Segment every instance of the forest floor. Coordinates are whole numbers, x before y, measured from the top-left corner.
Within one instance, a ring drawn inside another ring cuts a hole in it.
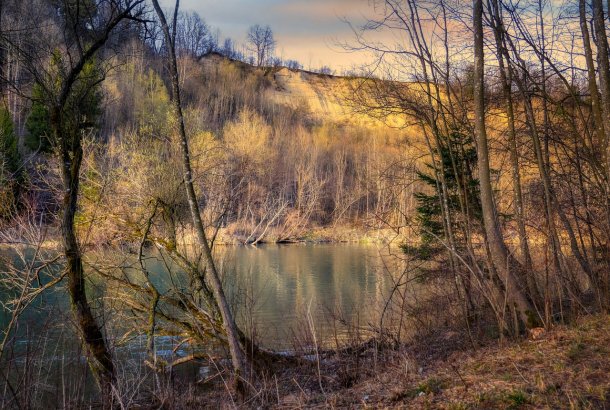
[[[340,354],[334,353],[322,354],[299,366],[288,366],[284,373],[280,372],[266,380],[266,389],[260,390],[256,398],[243,407],[276,408],[393,408],[428,409],[610,409],[610,315],[595,315],[579,319],[568,326],[559,325],[533,338],[510,342],[489,341],[487,345],[473,349],[469,341],[456,332],[441,332],[427,344],[396,349],[376,349],[372,344]],[[198,406],[217,407],[221,398],[217,396],[211,404],[209,395],[205,402],[198,401]]]
[[[335,362],[336,374],[327,373],[334,366],[321,370],[322,386],[308,394],[305,389],[282,397],[276,407],[386,408],[493,409],[561,409],[610,409],[610,315],[598,315],[583,318],[568,326],[559,326],[536,337],[516,342],[494,343],[474,349],[462,340],[456,340],[458,349],[452,352],[430,351],[443,340],[432,341],[425,349],[403,349],[381,359],[371,352],[361,354],[357,365],[361,371],[351,379],[345,376],[345,363]],[[458,334],[441,336],[449,345]],[[355,364],[352,357],[351,363],[352,369]]]

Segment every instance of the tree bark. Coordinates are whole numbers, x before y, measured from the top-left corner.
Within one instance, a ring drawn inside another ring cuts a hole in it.
[[[610,184],[610,67],[608,41],[606,30],[606,24],[602,0],[592,0],[593,18],[593,24],[596,36],[597,46],[599,80],[601,95],[601,102],[605,128],[604,150],[605,158],[606,176],[608,184]],[[601,288],[600,290],[603,296],[605,311],[610,310],[610,273],[606,270],[599,279]],[[607,236],[607,242],[606,247],[610,249],[610,240]],[[608,210],[610,219],[610,208]]]
[[[61,224],[63,249],[66,260],[66,275],[68,279],[68,290],[78,331],[84,344],[90,367],[100,387],[104,408],[111,405],[112,386],[116,378],[115,370],[111,355],[103,335],[102,328],[97,322],[91,309],[86,291],[82,255],[77,238],[74,222],[77,209],[79,190],[79,174],[83,157],[80,130],[64,130],[65,109],[69,99],[74,94],[74,88],[85,66],[107,42],[113,29],[125,19],[134,18],[139,11],[134,12],[145,0],[133,0],[122,3],[114,2],[112,7],[108,9],[107,20],[101,23],[99,34],[86,49],[79,49],[79,58],[72,61],[70,68],[63,77],[51,78],[53,84],[47,88],[47,106],[49,110],[49,119],[51,132],[54,142],[59,148],[63,194],[62,202],[63,210]],[[29,68],[38,78],[41,74],[36,72],[36,68]],[[58,94],[54,91],[56,84],[60,86]],[[35,61],[31,61],[33,67],[37,67]],[[25,53],[24,58],[33,58]],[[78,32],[72,34],[78,37]]]
[[[597,139],[596,144],[601,150],[605,145],[606,136],[605,131],[605,125],[602,114],[600,97],[596,79],[596,72],[594,63],[592,50],[587,22],[586,9],[586,0],[579,0],[579,9],[580,25],[583,42],[583,46],[587,68],[587,76],[594,124],[594,131]],[[602,158],[605,158],[606,153],[602,153]]]
[[[504,46],[509,71],[515,80],[522,98],[527,119],[526,124],[529,129],[533,144],[540,176],[543,183],[545,204],[545,214],[547,221],[548,231],[555,268],[562,278],[568,278],[563,283],[564,289],[570,294],[577,295],[581,293],[576,282],[569,278],[569,269],[566,265],[563,256],[558,231],[554,217],[556,211],[565,229],[569,239],[572,252],[586,274],[591,277],[592,271],[589,263],[580,250],[573,230],[567,218],[563,209],[559,204],[550,179],[550,161],[543,151],[537,125],[532,98],[527,82],[528,74],[525,61],[520,57],[517,46],[511,41],[509,37],[505,37],[505,41],[510,45],[514,60],[518,62],[517,66],[514,70],[508,52],[508,48]],[[546,99],[543,103],[545,119],[545,134],[548,134],[548,112]],[[544,58],[543,52],[536,49],[539,57]],[[543,86],[543,98],[549,98],[544,90]],[[521,71],[523,78],[515,73]],[[528,40],[528,44],[532,44],[532,40]],[[502,32],[507,34],[503,27]],[[545,153],[548,155],[548,148]]]
[[[92,313],[86,292],[82,256],[75,232],[74,220],[77,209],[77,203],[79,191],[79,173],[82,161],[82,150],[80,138],[65,135],[62,129],[61,107],[57,106],[53,108],[50,114],[50,123],[55,141],[59,141],[62,167],[63,199],[62,197],[63,213],[61,223],[63,247],[67,263],[66,267],[68,280],[68,289],[72,304],[72,309],[83,341],[88,354],[90,367],[100,387],[103,400],[107,400],[112,394],[112,384],[115,380],[115,371],[111,355],[108,349],[100,327],[97,323]]]
[[[497,50],[497,57],[501,82],[506,105],[506,110],[508,125],[509,146],[515,209],[521,252],[524,262],[526,280],[530,297],[537,302],[541,300],[541,297],[536,282],[533,269],[533,265],[529,246],[525,223],[523,198],[521,186],[521,179],[519,165],[519,157],[517,147],[517,137],[515,127],[515,119],[513,99],[511,87],[512,83],[512,71],[507,69],[505,62],[505,47],[503,39],[504,35],[501,18],[499,5],[497,0],[493,0],[492,4],[493,8],[493,18],[492,18]]]
[[[522,267],[509,252],[503,239],[495,206],[491,181],[489,155],[485,118],[484,73],[484,67],[483,8],[483,0],[473,0],[474,57],[474,98],[475,132],[477,147],[481,204],[484,224],[494,265],[504,283],[507,300],[514,306],[523,325],[530,327],[534,325],[536,321],[534,308],[526,296],[516,274]]]
[[[593,26],[595,31],[597,46],[598,67],[599,77],[599,82],[601,94],[601,103],[604,120],[605,139],[603,145],[605,149],[604,156],[607,175],[610,178],[610,109],[610,66],[608,46],[608,40],[606,32],[606,28],[603,5],[601,0],[592,0],[593,16]]]
[[[201,218],[197,197],[194,189],[188,142],[186,134],[181,102],[179,79],[175,49],[175,29],[176,25],[174,20],[174,34],[170,33],[170,29],[164,14],[157,0],[152,0],[156,12],[159,18],[166,42],[168,51],[168,59],[172,89],[172,101],[174,110],[177,117],[177,129],[182,153],[183,175],[188,202],[193,224],[197,234],[197,238],[202,251],[209,283],[219,308],[227,338],[233,366],[235,373],[235,379],[237,390],[243,393],[245,386],[242,380],[249,380],[249,363],[240,343],[239,332],[224,292],[220,278],[213,258],[211,249],[206,237],[203,222]],[[175,21],[179,7],[179,0],[176,0],[174,15]]]
[[[583,40],[583,46],[587,68],[587,75],[588,85],[591,101],[591,108],[593,116],[593,126],[596,139],[591,148],[594,152],[599,154],[602,169],[607,170],[604,174],[606,178],[605,184],[602,184],[606,198],[606,214],[607,224],[610,228],[610,164],[608,158],[610,154],[608,151],[608,135],[606,131],[610,124],[602,112],[602,104],[596,79],[596,70],[594,62],[592,49],[587,21],[586,6],[586,0],[579,0],[579,12],[581,32]],[[595,260],[597,261],[594,241],[592,239],[591,244]]]

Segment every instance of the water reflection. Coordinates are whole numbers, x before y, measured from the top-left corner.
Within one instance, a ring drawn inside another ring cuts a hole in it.
[[[304,245],[267,245],[256,247],[233,247],[219,248],[218,255],[224,276],[225,287],[234,307],[239,324],[263,346],[275,349],[289,349],[294,347],[294,339],[311,337],[313,327],[318,342],[322,343],[344,337],[351,324],[365,325],[376,322],[391,285],[388,275],[381,269],[382,265],[378,249],[370,246],[348,244],[336,245],[327,244],[321,245],[308,244]],[[58,285],[37,298],[20,319],[29,326],[20,326],[13,335],[18,339],[32,336],[37,330],[47,332],[50,337],[72,331],[70,324],[71,317],[67,293],[63,286]],[[176,287],[184,289],[192,286],[176,264],[156,252],[147,256],[146,266],[152,275],[151,279],[162,293]],[[88,256],[90,264],[126,264],[136,266],[123,272],[135,283],[142,282],[143,278],[135,263],[125,260],[125,255],[104,254]],[[96,280],[90,284],[89,292],[95,305],[103,304],[120,310],[120,298],[106,291],[107,281]],[[118,330],[129,332],[129,324],[122,319],[114,320],[112,314],[104,319],[107,325],[118,321]],[[7,311],[1,310],[0,325],[4,328],[8,322]],[[131,338],[133,346],[123,347],[132,352],[140,345]],[[130,290],[118,289],[118,295]],[[9,296],[5,292],[3,300]]]
[[[354,245],[326,245],[268,245],[256,248],[238,248],[231,251],[225,280],[232,295],[242,295],[238,316],[242,324],[252,323],[263,345],[274,347],[290,345],[292,334],[311,333],[311,323],[306,320],[309,314],[319,337],[326,341],[333,336],[337,323],[342,333],[347,327],[331,320],[335,317],[350,324],[358,322],[363,325],[374,320],[385,299],[390,284],[387,275],[382,272],[379,252],[375,247]],[[248,295],[244,304],[244,294]]]

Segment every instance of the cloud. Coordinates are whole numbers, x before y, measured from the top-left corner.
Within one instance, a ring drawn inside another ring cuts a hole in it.
[[[283,2],[278,6],[278,10],[286,15],[292,15],[307,19],[320,22],[325,21],[336,23],[339,18],[359,18],[362,13],[370,12],[370,7],[367,0],[312,0],[308,1],[292,0],[294,1]]]
[[[182,0],[180,8],[197,11],[210,25],[220,30],[223,36],[231,37],[239,43],[244,41],[248,26],[255,24],[270,24],[278,42],[278,51],[283,50],[285,58],[297,59],[307,66],[310,60],[313,67],[328,65],[336,69],[347,68],[365,61],[366,56],[342,52],[336,43],[353,40],[353,34],[344,19],[359,23],[363,21],[363,16],[370,13],[372,9],[367,0]],[[165,7],[171,7],[173,0],[164,0]]]

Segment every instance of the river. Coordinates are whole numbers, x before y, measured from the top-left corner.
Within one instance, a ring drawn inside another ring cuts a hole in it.
[[[332,346],[351,337],[366,337],[362,332],[375,327],[392,283],[385,269],[378,247],[352,244],[292,244],[288,245],[263,245],[256,247],[221,247],[219,258],[226,289],[235,311],[238,324],[263,347],[276,350],[292,350],[313,343]],[[44,331],[46,338],[72,339],[71,315],[65,289],[59,286],[39,298],[22,317],[22,323],[15,333],[15,346],[26,345]],[[165,263],[151,252],[146,263],[155,283],[174,282],[176,277],[175,265]],[[117,335],[113,344],[120,350],[125,349],[140,356],[145,346],[144,337],[133,337],[122,343]],[[111,300],[104,292],[105,285],[98,283],[92,286],[105,305],[116,308],[118,299]],[[175,342],[172,338],[160,337],[157,345],[160,350],[171,351]],[[114,255],[88,256],[90,264],[112,260]],[[4,311],[0,325],[6,326],[8,317]],[[123,321],[123,331],[130,325]],[[104,320],[113,321],[111,315]],[[125,256],[116,255],[117,260]]]

